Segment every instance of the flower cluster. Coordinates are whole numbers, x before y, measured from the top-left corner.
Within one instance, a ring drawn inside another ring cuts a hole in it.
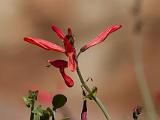
[[[68,34],[66,35],[58,28],[54,25],[53,24],[52,29],[57,35],[63,43],[64,44],[64,48],[63,48],[56,44],[52,42],[49,42],[49,41],[37,38],[27,37],[24,38],[25,41],[38,46],[47,50],[51,50],[63,53],[67,56],[68,60],[69,61],[61,60],[48,60],[49,63],[55,67],[58,68],[65,82],[68,87],[72,87],[74,84],[74,83],[73,79],[66,74],[64,70],[66,68],[67,68],[73,72],[75,72],[78,66],[76,50],[74,47],[74,41],[75,41],[71,28],[68,28]],[[120,26],[122,25],[115,25],[108,28],[107,28],[102,32],[95,38],[81,48],[79,53],[81,53],[85,51],[89,48],[104,41],[107,37],[108,35],[117,30],[122,27]]]

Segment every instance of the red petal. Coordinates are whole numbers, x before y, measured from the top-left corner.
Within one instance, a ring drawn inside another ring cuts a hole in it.
[[[62,69],[63,67],[63,69],[67,67],[68,67],[68,65],[67,61],[63,60],[48,60],[48,62],[54,66],[54,67]]]
[[[75,59],[75,52],[70,53],[66,54],[68,55],[68,67],[73,73],[77,68],[77,63]]]
[[[67,53],[75,51],[74,50],[74,48],[71,44],[67,38],[64,39],[64,44],[66,52]]]
[[[61,47],[59,46],[54,43],[50,42],[49,41],[37,38],[25,37],[24,40],[25,41],[38,46],[47,50],[52,50],[64,53],[66,51]]]
[[[116,26],[112,26],[106,29],[102,32],[94,39],[81,48],[81,52],[83,52],[89,48],[104,41],[110,33],[111,33],[121,28],[121,25],[114,25]]]
[[[81,116],[81,120],[87,120],[87,112],[83,112]]]
[[[54,25],[51,27],[52,29],[63,42],[65,38],[65,36],[61,30]]]
[[[65,48],[66,52],[72,52],[74,49],[72,45],[71,45],[69,41],[60,29],[53,25],[52,28],[52,29],[64,43]],[[68,34],[72,34],[71,30],[72,29],[68,28]]]
[[[64,69],[60,69],[60,71],[65,82],[65,83],[68,87],[72,87],[74,84],[74,82],[71,77],[68,76],[64,71]]]

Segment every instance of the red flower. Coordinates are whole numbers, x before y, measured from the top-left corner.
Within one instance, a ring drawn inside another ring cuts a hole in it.
[[[71,28],[68,28],[68,34],[66,35],[58,28],[57,27],[53,25],[52,28],[52,29],[57,35],[64,44],[64,48],[63,48],[52,42],[49,42],[49,41],[37,38],[25,37],[24,40],[25,41],[38,46],[47,50],[51,50],[63,53],[65,53],[68,58],[68,62],[63,60],[48,60],[49,63],[55,67],[59,68],[61,74],[65,82],[68,87],[72,87],[74,84],[74,82],[71,77],[70,77],[65,73],[64,69],[68,67],[72,72],[76,70],[77,69],[76,52],[75,48],[74,47],[74,36],[72,32]],[[116,26],[112,26],[106,29],[102,32],[94,39],[88,43],[80,49],[80,52],[83,52],[89,48],[104,41],[110,33],[111,33],[121,28],[121,25],[114,25]],[[84,116],[86,116],[86,114],[84,111]],[[86,119],[85,117],[84,120]]]
[[[24,40],[30,43],[38,46],[47,50],[52,50],[64,53],[67,55],[68,59],[68,67],[72,72],[76,70],[77,66],[77,63],[75,59],[76,53],[76,52],[73,46],[74,40],[71,29],[69,27],[68,30],[68,34],[65,36],[62,31],[55,26],[52,26],[52,29],[63,42],[64,44],[65,49],[59,46],[54,43],[44,40],[37,38],[25,37]],[[70,42],[71,40],[71,44]]]
[[[121,28],[121,25],[116,25],[112,26],[106,29],[102,32],[95,38],[91,41],[81,48],[81,52],[83,52],[89,48],[104,41],[107,37],[108,35],[117,30]]]
[[[87,100],[84,100],[83,103],[83,107],[81,115],[81,120],[87,120]]]
[[[85,98],[83,101],[83,106],[81,114],[81,120],[87,120],[87,100]],[[82,92],[84,97],[86,97],[86,94],[84,90]]]
[[[61,74],[65,82],[68,87],[72,87],[74,84],[74,82],[71,77],[70,77],[65,73],[64,69],[68,67],[68,65],[67,61],[61,60],[48,60],[48,62],[52,65],[57,68],[59,68]]]

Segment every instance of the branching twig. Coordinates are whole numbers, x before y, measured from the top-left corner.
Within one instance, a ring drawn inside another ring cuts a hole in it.
[[[93,99],[102,111],[106,119],[107,120],[111,120],[111,119],[106,109],[102,103],[97,97],[98,96],[92,96]],[[86,84],[81,74],[79,67],[77,67],[77,73],[79,78],[82,85],[88,93],[89,95],[92,91],[91,90]]]

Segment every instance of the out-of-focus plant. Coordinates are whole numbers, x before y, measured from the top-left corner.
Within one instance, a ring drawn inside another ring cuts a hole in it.
[[[30,120],[50,120],[48,119],[52,118],[52,120],[55,120],[54,113],[57,109],[63,107],[67,101],[67,97],[61,94],[58,94],[53,97],[52,104],[52,108],[44,108],[40,105],[38,105],[36,106],[35,104],[37,100],[38,92],[39,91],[29,91],[29,92],[28,96],[24,96],[23,99],[27,107],[31,108],[31,111]]]
[[[134,120],[138,120],[139,116],[143,113],[142,112],[143,107],[141,106],[136,106],[133,110],[133,118]]]
[[[94,100],[95,102],[99,107],[102,111],[106,119],[107,120],[111,120],[111,119],[106,109],[99,99],[98,99],[96,94],[97,92],[97,88],[95,85],[92,89],[88,86],[86,81],[89,81],[83,78],[79,67],[78,60],[80,54],[84,52],[91,47],[92,47],[104,41],[108,36],[109,35],[114,32],[121,28],[121,25],[115,25],[108,28],[107,28],[96,37],[85,45],[79,50],[78,55],[75,46],[74,47],[75,38],[72,32],[71,28],[68,28],[68,32],[66,36],[59,28],[57,28],[54,24],[51,29],[56,33],[60,40],[64,43],[64,47],[62,47],[52,42],[38,38],[26,37],[25,36],[24,41],[25,41],[40,47],[46,50],[53,51],[55,51],[66,54],[68,61],[56,59],[47,60],[49,61],[47,62],[51,64],[46,67],[48,67],[53,66],[59,69],[60,73],[62,76],[66,85],[69,87],[73,87],[74,85],[74,81],[67,73],[66,75],[65,69],[69,68],[68,69],[73,72],[77,72],[79,79],[81,83],[84,99],[83,103],[83,107],[81,115],[81,120],[87,120],[87,99],[90,100]],[[31,115],[30,120],[48,120],[51,118],[53,119],[51,120],[55,120],[54,114],[56,111],[56,109],[60,108],[67,102],[67,98],[63,95],[59,94],[53,97],[52,104],[52,108],[43,108],[41,105],[35,106],[35,103],[37,99],[38,91],[29,91],[29,95],[24,97],[23,98],[27,106],[31,108]],[[70,118],[65,118],[62,120],[67,120]]]
[[[141,33],[143,28],[144,24],[142,21],[142,4],[143,0],[135,0],[134,3],[133,10],[132,8],[133,15],[132,13],[133,17],[134,24],[133,27],[133,50],[134,64],[136,76],[136,78],[141,94],[144,102],[144,106],[146,110],[149,120],[158,120],[158,117],[157,112],[155,108],[154,102],[150,92],[149,86],[147,82],[146,76],[144,70],[143,55],[143,51],[142,49],[143,45]]]

